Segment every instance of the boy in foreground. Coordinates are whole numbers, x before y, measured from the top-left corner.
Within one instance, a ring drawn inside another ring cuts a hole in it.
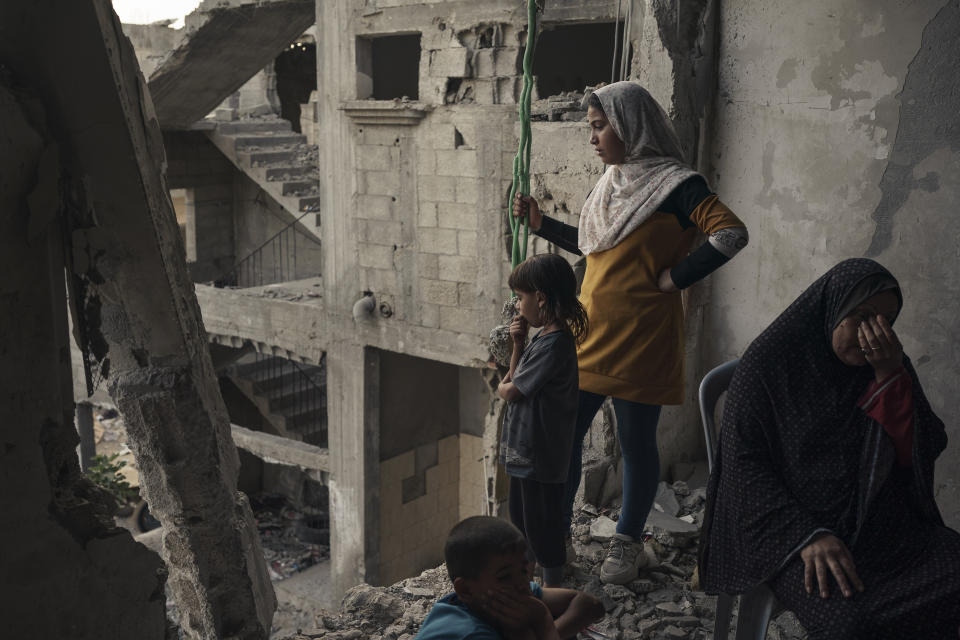
[[[570,589],[544,588],[530,581],[532,564],[528,558],[526,541],[519,530],[507,521],[487,516],[475,516],[461,521],[451,530],[445,545],[445,561],[455,592],[440,599],[425,620],[415,640],[559,640],[573,637],[588,625],[603,617],[604,609],[599,600],[587,594]]]

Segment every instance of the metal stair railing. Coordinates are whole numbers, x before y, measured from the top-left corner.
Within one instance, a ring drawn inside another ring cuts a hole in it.
[[[268,239],[242,259],[234,264],[231,269],[215,280],[213,284],[216,288],[233,287],[245,288],[285,282],[296,279],[297,269],[297,234],[301,235],[313,242],[320,243],[310,235],[297,231],[296,226],[302,219],[316,210],[316,206],[310,205],[302,214]]]
[[[284,416],[306,416],[306,422],[298,425],[291,429],[288,425],[286,430],[302,434],[305,442],[319,446],[327,447],[327,437],[323,411],[325,407],[325,386],[322,380],[318,380],[294,360],[257,352],[255,362],[256,366],[250,374],[242,376],[251,383],[256,393],[270,402],[272,391],[279,390],[277,398],[282,397],[292,398],[292,404],[274,412]],[[274,387],[271,382],[279,386]]]

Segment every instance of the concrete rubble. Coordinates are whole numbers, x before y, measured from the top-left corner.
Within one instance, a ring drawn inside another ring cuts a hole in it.
[[[599,579],[599,566],[604,557],[604,544],[614,532],[619,508],[599,508],[585,503],[575,516],[572,539],[579,559],[571,565],[564,585],[590,593],[601,600],[608,615],[592,627],[612,640],[666,640],[671,639],[712,640],[717,599],[698,590],[695,567],[699,524],[702,520],[705,498],[705,487],[690,489],[684,481],[660,484],[656,503],[648,519],[648,553],[652,567],[642,571],[638,579],[626,585],[603,585]],[[362,584],[348,591],[338,612],[321,611],[315,618],[315,627],[301,627],[296,634],[274,637],[284,640],[413,640],[434,601],[452,591],[445,566],[441,566],[387,587],[378,587]],[[767,637],[771,640],[803,640],[808,636],[790,612],[781,615],[771,623]]]

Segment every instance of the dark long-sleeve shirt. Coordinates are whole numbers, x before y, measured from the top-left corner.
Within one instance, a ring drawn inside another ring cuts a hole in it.
[[[742,233],[731,233],[728,227],[711,234],[710,242],[704,243],[671,269],[671,278],[678,288],[683,289],[705,277],[725,263],[747,243],[746,228],[740,227]],[[702,231],[710,233],[703,221],[692,216],[701,204],[712,194],[702,176],[693,176],[682,183],[670,194],[658,208],[660,212],[674,215],[682,230],[698,226]],[[578,228],[544,216],[541,227],[535,234],[563,249],[578,255],[582,255],[578,247]]]

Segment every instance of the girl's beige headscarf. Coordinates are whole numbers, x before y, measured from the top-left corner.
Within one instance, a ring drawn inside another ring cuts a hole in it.
[[[625,158],[622,165],[609,165],[584,204],[579,220],[578,245],[584,255],[609,249],[617,245],[649,218],[680,183],[697,173],[684,162],[680,143],[664,111],[645,89],[633,82],[623,81],[602,87],[595,92],[614,131],[625,144]]]

